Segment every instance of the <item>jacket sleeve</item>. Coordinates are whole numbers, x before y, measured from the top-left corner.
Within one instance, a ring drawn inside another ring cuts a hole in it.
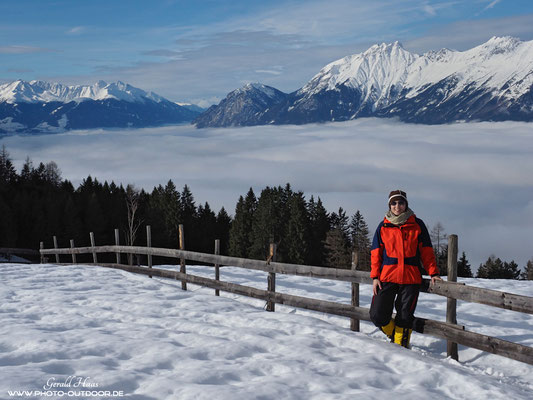
[[[379,278],[381,273],[381,268],[383,260],[383,253],[384,245],[381,238],[381,228],[383,225],[383,223],[380,223],[377,228],[374,236],[372,245],[371,250],[371,269],[370,278]]]
[[[430,236],[426,226],[422,220],[416,219],[421,229],[421,233],[419,237],[419,250],[423,266],[430,276],[439,275],[440,273],[436,263],[435,255],[433,249]]]

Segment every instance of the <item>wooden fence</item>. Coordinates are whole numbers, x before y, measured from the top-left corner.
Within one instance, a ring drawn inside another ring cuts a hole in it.
[[[0,248],[0,255],[6,255],[7,262],[11,262],[10,258],[13,256],[24,256],[24,258],[28,258],[34,261],[38,259],[40,255],[40,253],[38,250],[21,248]],[[27,262],[32,262],[30,261],[24,261]],[[18,261],[21,262],[23,261]]]
[[[370,321],[368,308],[359,307],[359,284],[372,284],[369,272],[356,271],[357,257],[355,257],[351,270],[275,262],[276,249],[274,244],[270,249],[270,255],[266,261],[225,256],[219,255],[220,243],[215,240],[215,254],[194,252],[185,250],[183,227],[180,227],[180,249],[151,248],[150,228],[147,227],[148,247],[119,245],[118,230],[115,230],[116,245],[95,246],[94,234],[90,233],[91,247],[75,247],[74,242],[70,240],[70,248],[58,248],[57,241],[54,236],[54,249],[45,249],[41,241],[41,262],[45,262],[45,256],[54,254],[56,263],[60,265],[60,255],[71,255],[71,263],[76,263],[76,254],[93,254],[93,265],[124,270],[130,272],[179,280],[182,282],[182,289],[187,291],[187,283],[213,288],[217,296],[220,290],[267,301],[267,311],[275,311],[275,303],[351,318],[351,330],[359,331],[359,320]],[[533,365],[533,348],[501,339],[465,330],[464,326],[457,325],[456,316],[456,301],[460,300],[478,303],[523,313],[533,314],[533,297],[524,296],[470,286],[452,281],[442,281],[430,286],[430,280],[424,279],[421,287],[421,291],[447,297],[447,321],[444,322],[415,317],[413,329],[419,333],[434,336],[448,341],[448,355],[458,361],[457,344],[466,346],[506,357]],[[292,295],[276,292],[276,273],[352,282],[352,304],[345,304]],[[219,268],[224,265],[267,272],[267,291],[242,285],[220,281]],[[215,271],[215,280],[186,273],[186,259],[214,265]],[[457,276],[457,235],[449,235],[448,276],[453,281]],[[180,270],[165,270],[152,267],[152,255],[180,259]],[[147,255],[148,267],[121,264],[121,254]],[[116,253],[116,263],[98,263],[97,253]]]

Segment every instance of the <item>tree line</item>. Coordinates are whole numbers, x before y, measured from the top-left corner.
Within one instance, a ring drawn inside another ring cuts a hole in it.
[[[28,157],[18,174],[5,147],[3,145],[0,157],[0,247],[38,248],[40,241],[45,241],[46,247],[51,247],[51,237],[57,236],[60,247],[67,247],[71,238],[77,246],[90,246],[88,231],[94,233],[97,245],[114,243],[114,228],[120,228],[122,244],[146,246],[146,237],[141,228],[151,225],[152,247],[177,248],[179,224],[184,225],[187,250],[212,253],[215,239],[220,239],[222,254],[245,258],[268,259],[270,243],[277,243],[277,261],[288,263],[350,268],[354,251],[358,256],[358,270],[370,271],[371,232],[360,210],[349,216],[342,207],[335,212],[327,212],[320,198],[307,200],[303,192],[293,190],[290,184],[276,187],[266,187],[256,195],[251,187],[247,193],[239,197],[232,217],[223,207],[216,213],[207,202],[197,205],[192,192],[186,184],[180,191],[172,180],[156,187],[149,193],[129,185],[101,182],[90,176],[84,179],[76,189],[70,181],[62,179],[61,171],[55,162],[34,164]],[[529,260],[522,275],[515,261],[507,262],[492,256],[478,270],[477,277],[488,278],[533,279],[533,260]],[[442,274],[446,274],[447,245],[443,226],[438,222],[430,232],[439,268]],[[473,277],[470,265],[464,252],[458,262],[458,277]]]

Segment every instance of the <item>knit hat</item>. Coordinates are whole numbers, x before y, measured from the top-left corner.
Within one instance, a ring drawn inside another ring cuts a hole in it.
[[[406,206],[408,207],[408,203],[407,196],[405,192],[401,190],[394,190],[389,193],[389,196],[388,203],[390,207],[391,201],[396,200],[402,200],[402,199],[406,202]]]

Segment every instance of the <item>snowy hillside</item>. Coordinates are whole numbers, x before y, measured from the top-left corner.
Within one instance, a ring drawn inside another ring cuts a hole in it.
[[[264,302],[224,293],[216,298],[212,290],[189,285],[189,292],[182,291],[180,282],[135,275],[122,271],[86,266],[68,266],[0,264],[0,319],[0,398],[9,398],[14,391],[76,390],[120,392],[132,399],[372,399],[394,398],[399,399],[531,399],[533,395],[533,366],[459,346],[460,363],[447,359],[445,341],[413,333],[411,351],[388,343],[372,324],[361,322],[361,333],[350,332],[348,319],[276,305],[276,313],[264,312]],[[471,330],[533,346],[533,316],[459,301],[457,319]],[[276,288],[282,292],[348,303],[350,292],[349,283],[278,275]],[[221,280],[266,288],[266,273],[226,267],[221,270]],[[469,284],[526,295],[533,293],[533,282],[467,279]],[[446,307],[443,297],[421,294],[417,315],[443,321]],[[188,266],[188,272],[213,277],[213,268]],[[361,305],[367,308],[370,301],[370,286],[361,284]]]

